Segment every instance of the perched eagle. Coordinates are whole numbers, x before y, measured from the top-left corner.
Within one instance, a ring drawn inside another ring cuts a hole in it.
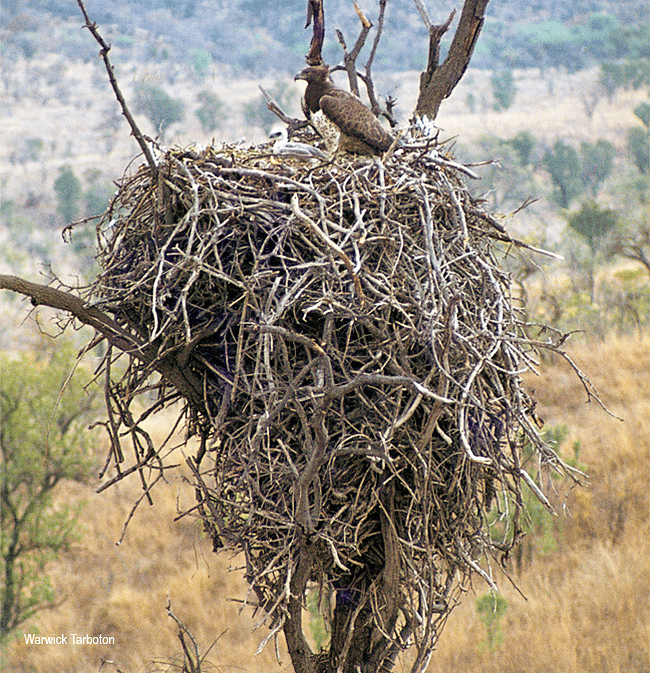
[[[379,155],[388,150],[394,140],[391,134],[385,130],[373,113],[353,94],[337,87],[330,78],[328,65],[307,67],[295,76],[295,80],[306,80],[307,86],[302,101],[302,108],[305,116],[316,130],[325,140],[328,153],[333,154],[338,149],[361,154]]]

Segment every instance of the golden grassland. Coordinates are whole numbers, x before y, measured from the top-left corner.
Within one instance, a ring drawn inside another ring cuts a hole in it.
[[[476,599],[488,590],[479,579],[451,616],[429,668],[429,673],[547,673],[650,673],[650,367],[650,337],[610,337],[604,342],[575,342],[570,352],[600,390],[604,402],[623,422],[586,403],[586,395],[567,364],[552,360],[543,363],[540,377],[529,376],[527,383],[538,400],[538,412],[550,428],[565,424],[570,431],[561,448],[568,458],[576,441],[580,444],[579,462],[590,473],[589,487],[573,489],[552,528],[552,544],[535,544],[535,554],[511,574],[526,599],[502,575],[498,584],[509,605],[501,621],[502,643],[486,646],[486,629],[476,611]],[[58,606],[40,613],[24,627],[42,634],[101,634],[115,638],[113,646],[26,646],[22,636],[7,649],[4,673],[32,672],[39,673],[134,673],[169,669],[148,664],[153,660],[163,662],[181,651],[174,623],[165,612],[169,596],[175,614],[189,627],[204,652],[217,640],[206,658],[222,670],[267,673],[292,670],[284,649],[278,666],[271,643],[258,657],[254,654],[267,629],[252,630],[259,617],[229,598],[241,599],[247,594],[243,575],[239,559],[213,553],[199,523],[188,516],[174,523],[178,511],[192,506],[193,493],[180,470],[155,488],[153,508],[143,502],[131,521],[121,544],[116,546],[134,501],[143,493],[136,477],[97,495],[93,486],[65,485],[59,491],[60,502],[86,501],[82,516],[83,538],[48,569],[57,592]],[[527,129],[549,144],[557,136],[577,140],[607,137],[622,151],[626,129],[636,123],[631,111],[646,92],[618,92],[611,104],[601,99],[591,120],[579,101],[592,87],[595,73],[557,76],[552,84],[530,73],[517,73],[518,93],[514,108],[497,114],[489,106],[489,74],[471,70],[440,113],[443,134],[471,142],[487,132],[506,137]],[[57,138],[59,149],[70,143],[72,159],[53,153],[46,162],[29,162],[15,169],[0,150],[0,173],[7,182],[7,193],[17,198],[38,185],[51,184],[61,163],[72,162],[77,170],[100,165],[117,176],[136,149],[125,133],[109,154],[96,144],[96,125],[102,116],[97,92],[85,93],[101,68],[96,64],[86,69],[65,71],[65,80],[71,88],[70,102],[52,108],[28,102],[14,104],[7,114],[10,136]],[[400,75],[400,107],[407,110],[415,98],[418,76]],[[169,140],[176,142],[206,141],[189,111],[185,128]],[[237,110],[258,95],[257,81],[237,88],[229,105]],[[242,115],[233,115],[233,125],[221,130],[221,136],[232,140],[242,134]],[[174,96],[193,101],[192,82],[176,89]],[[479,100],[479,111],[471,114],[465,103],[470,90]],[[170,417],[158,419],[158,437],[163,439]],[[246,130],[250,140],[262,140],[261,130]],[[98,461],[103,462],[103,443],[97,449]],[[223,94],[215,81],[205,85]]]
[[[486,630],[478,618],[471,593],[451,617],[428,673],[459,670],[469,673],[561,672],[566,673],[645,673],[650,670],[650,533],[648,489],[650,478],[650,337],[641,338],[610,337],[605,343],[582,343],[570,349],[573,356],[589,374],[610,410],[624,420],[617,420],[584,401],[587,397],[565,363],[545,363],[540,379],[529,377],[528,386],[536,391],[539,412],[548,426],[567,425],[570,432],[562,447],[580,441],[579,462],[589,471],[589,487],[574,489],[568,497],[566,510],[558,524],[556,549],[536,557],[529,566],[514,578],[527,599],[522,598],[506,580],[499,583],[509,606],[502,621],[503,642],[491,651],[485,646]]]
[[[589,487],[572,489],[552,529],[552,545],[537,544],[533,557],[511,573],[523,597],[503,575],[498,582],[508,607],[500,623],[501,641],[487,647],[486,629],[477,615],[476,598],[487,590],[479,579],[451,616],[429,668],[429,673],[456,671],[467,673],[597,673],[648,673],[650,669],[650,527],[648,488],[650,471],[650,337],[610,337],[605,342],[575,343],[570,351],[598,388],[604,401],[619,420],[586,402],[586,394],[566,363],[553,360],[542,364],[540,377],[529,376],[528,385],[538,400],[538,411],[549,428],[565,424],[570,431],[561,448],[568,458],[575,442],[579,442],[579,464],[589,472]],[[83,539],[49,568],[61,603],[53,609],[38,614],[26,627],[42,634],[102,634],[115,637],[114,646],[66,646],[26,645],[21,637],[8,650],[6,673],[21,671],[87,673],[102,671],[130,673],[167,669],[147,662],[163,662],[180,651],[175,625],[166,613],[168,596],[175,614],[191,629],[203,651],[217,641],[207,658],[221,670],[260,673],[292,670],[283,649],[281,666],[276,663],[272,643],[257,657],[254,652],[267,631],[265,625],[253,633],[252,611],[229,599],[244,598],[246,590],[241,571],[227,572],[239,559],[213,555],[198,523],[187,517],[174,522],[177,512],[192,505],[192,494],[180,471],[154,492],[155,506],[141,505],[130,523],[121,545],[116,545],[134,500],[142,493],[136,478],[96,495],[90,487],[69,486],[60,494],[63,501],[85,500]],[[159,421],[159,436],[164,437],[165,420]]]

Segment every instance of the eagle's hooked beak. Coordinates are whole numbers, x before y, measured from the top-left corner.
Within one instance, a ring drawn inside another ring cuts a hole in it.
[[[301,80],[305,80],[307,79],[307,75],[306,70],[302,70],[301,72],[297,73],[294,77],[294,81]]]

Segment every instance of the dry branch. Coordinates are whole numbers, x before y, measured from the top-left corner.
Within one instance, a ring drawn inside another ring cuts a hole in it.
[[[128,122],[132,133],[139,145],[152,171],[156,171],[156,164],[150,147],[136,123],[129,110],[114,73],[113,67],[108,57],[111,47],[103,38],[98,31],[96,23],[91,22],[82,0],[76,0],[78,4],[86,22],[85,26],[89,31],[101,47],[100,54],[105,66],[109,80],[124,115]]]
[[[296,671],[313,671],[319,656],[308,652],[299,622],[305,592],[313,581],[337,597],[328,670],[377,670],[413,641],[425,662],[464,579],[478,571],[477,559],[494,552],[487,517],[495,490],[516,511],[525,481],[519,453],[523,440],[533,446],[541,463],[563,472],[564,465],[538,435],[533,406],[519,378],[539,347],[557,351],[562,339],[545,343],[531,338],[510,301],[510,281],[497,262],[493,245],[508,237],[502,225],[480,209],[459,178],[462,169],[429,139],[420,140],[411,135],[385,162],[298,163],[274,158],[265,146],[248,150],[227,146],[198,153],[174,149],[161,157],[155,174],[147,165],[123,182],[98,231],[100,273],[87,300],[1,278],[0,283],[69,312],[92,325],[130,357],[119,381],[107,381],[115,442],[126,432],[139,441],[130,467],[116,463],[117,477],[149,465],[159,473],[161,458],[144,438],[133,404],[154,408],[181,399],[189,431],[203,438],[192,464],[201,514],[216,545],[245,550],[251,587],[274,630],[284,629]],[[511,529],[497,551],[499,558],[520,533]],[[114,445],[113,460],[127,453]]]
[[[322,49],[324,38],[325,26],[324,17],[323,0],[307,0],[307,16],[305,28],[309,27],[313,23],[313,34],[308,54],[306,56],[306,63],[311,66],[314,65],[320,65],[323,63],[322,54]]]
[[[467,578],[474,573],[493,581],[478,559],[493,556],[501,563],[520,536],[518,524],[523,488],[530,488],[546,507],[550,502],[522,464],[521,446],[529,446],[540,465],[578,478],[540,438],[533,402],[522,387],[521,373],[536,366],[535,353],[544,348],[564,357],[581,379],[589,397],[599,400],[589,381],[561,348],[567,335],[551,332],[551,339],[537,339],[510,300],[510,278],[499,266],[495,246],[514,243],[503,226],[472,198],[459,176],[468,171],[414,129],[384,162],[341,158],[335,163],[278,161],[265,145],[247,150],[232,146],[195,151],[173,150],[161,156],[155,173],[146,165],[124,180],[97,231],[101,273],[83,296],[1,275],[0,285],[70,314],[96,329],[111,345],[103,359],[111,441],[112,483],[137,470],[148,497],[145,469],[160,478],[166,462],[141,425],[143,420],[161,407],[181,400],[188,434],[198,434],[202,441],[190,463],[197,491],[198,511],[217,548],[242,549],[246,554],[249,582],[274,634],[284,629],[296,672],[388,670],[397,653],[414,643],[418,653],[411,670],[421,672]],[[305,593],[312,585],[335,598],[332,644],[328,653],[310,653],[300,623]],[[511,512],[504,538],[494,542],[487,516],[495,503]],[[114,380],[114,362],[119,351],[127,356],[120,377]],[[120,442],[131,437],[131,458]]]
[[[146,165],[124,180],[97,231],[101,273],[83,296],[1,275],[0,285],[68,313],[96,329],[111,345],[103,359],[111,441],[112,483],[137,470],[148,496],[145,469],[159,479],[166,462],[141,425],[143,420],[161,407],[181,400],[188,434],[198,434],[202,441],[190,463],[197,491],[198,509],[216,548],[243,549],[256,606],[266,612],[273,634],[284,631],[296,672],[390,670],[396,654],[414,643],[418,653],[411,670],[421,672],[465,581],[474,573],[493,580],[478,560],[488,555],[502,561],[517,540],[522,488],[530,488],[546,507],[549,501],[522,464],[521,446],[530,446],[539,465],[564,473],[568,469],[539,435],[534,405],[521,384],[521,373],[535,366],[535,352],[545,348],[565,358],[581,378],[588,395],[597,399],[594,389],[562,349],[565,334],[544,341],[531,332],[510,300],[510,279],[497,262],[496,245],[514,243],[503,226],[474,200],[459,177],[469,170],[449,158],[442,147],[412,129],[385,162],[339,158],[337,163],[278,161],[265,145],[247,150],[232,146],[195,151],[171,150],[161,156],[155,171]],[[306,590],[315,585],[335,599],[330,652],[311,654],[299,622]],[[494,503],[510,509],[509,527],[500,541],[493,541],[488,515]],[[127,355],[120,377],[114,380],[117,353]],[[121,446],[124,436],[131,437],[131,453]]]
[[[429,32],[429,52],[426,70],[421,73],[419,95],[415,111],[416,116],[436,119],[441,102],[449,96],[464,74],[468,66],[484,21],[484,13],[489,0],[465,0],[461,14],[447,56],[440,65],[440,41],[449,28],[455,15],[455,9],[443,24],[437,25],[432,22],[423,0],[414,0]]]

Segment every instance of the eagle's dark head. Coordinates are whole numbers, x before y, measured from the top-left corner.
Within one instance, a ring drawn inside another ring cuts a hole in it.
[[[318,66],[309,66],[294,76],[294,80],[304,80],[310,83],[316,83],[320,82],[324,83],[329,81],[329,65],[320,65]]]

